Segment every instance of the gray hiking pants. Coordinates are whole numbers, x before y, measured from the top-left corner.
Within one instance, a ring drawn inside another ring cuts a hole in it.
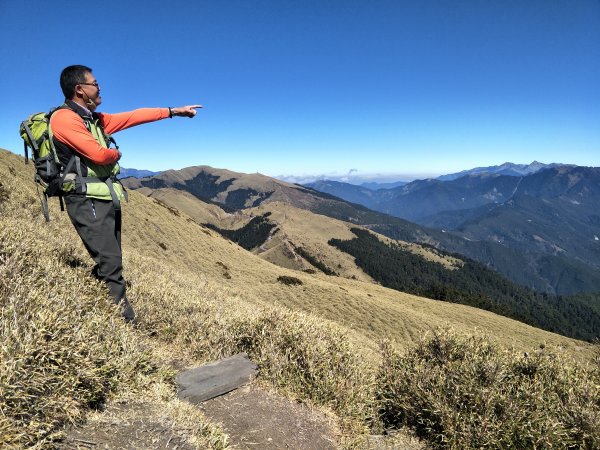
[[[105,201],[77,195],[67,195],[65,199],[66,209],[71,221],[77,231],[90,255],[96,264],[91,273],[97,278],[105,282],[116,304],[120,305],[122,314],[126,321],[133,321],[135,317],[134,311],[127,299],[125,281],[122,274],[121,227],[121,211],[115,209],[112,201]]]

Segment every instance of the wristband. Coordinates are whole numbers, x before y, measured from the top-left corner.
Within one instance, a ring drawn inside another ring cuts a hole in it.
[[[172,118],[173,116],[173,112],[171,107],[168,107],[169,113],[169,118]]]

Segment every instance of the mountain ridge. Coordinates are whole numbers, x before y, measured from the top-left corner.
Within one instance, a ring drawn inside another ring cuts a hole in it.
[[[547,164],[536,161],[529,164],[517,164],[509,162],[506,162],[500,165],[494,166],[478,167],[471,169],[464,170],[459,172],[440,176],[435,179],[443,181],[450,181],[461,177],[467,175],[487,173],[493,174],[515,176],[522,176],[532,174],[544,169],[562,166],[574,166],[569,164],[559,163],[553,163]]]
[[[524,178],[492,174],[477,174],[446,182],[431,179],[417,181],[390,191],[369,191],[363,188],[352,188],[367,192],[371,195],[382,192],[399,192],[403,198],[415,197],[414,208],[422,209],[429,204],[429,213],[435,212],[436,201],[443,206],[449,199],[453,201],[458,212],[449,211],[427,216],[429,228],[390,215],[371,210],[366,207],[305,186],[293,185],[261,175],[249,175],[213,169],[207,166],[198,166],[183,172],[173,172],[168,185],[164,175],[154,178],[126,181],[126,185],[136,183],[130,187],[152,186],[159,188],[171,186],[197,194],[202,199],[233,211],[242,207],[258,206],[265,201],[283,201],[304,209],[340,220],[364,226],[392,238],[410,242],[429,244],[453,253],[460,253],[485,264],[516,282],[543,292],[566,294],[600,291],[600,274],[591,262],[596,257],[593,253],[596,244],[583,252],[587,259],[570,258],[563,253],[546,245],[532,232],[528,235],[529,249],[525,252],[521,246],[509,246],[501,239],[490,236],[480,236],[452,231],[463,222],[474,217],[467,212],[473,213],[479,207],[482,214],[500,202],[512,197]],[[529,176],[541,179],[537,184],[545,184],[543,178],[561,172],[561,180],[552,189],[556,190],[562,184],[564,189],[578,177],[569,178],[572,171],[589,171],[595,169],[561,166],[563,169],[551,168]],[[525,182],[518,193],[527,194],[535,187],[536,183]],[[572,249],[581,248],[578,234],[568,238]],[[582,228],[580,219],[566,222],[566,226],[576,229]],[[588,190],[596,185],[585,186],[580,176],[579,184]],[[472,209],[461,209],[467,202]],[[551,237],[542,235],[542,239],[549,241]],[[436,195],[428,194],[432,190],[438,190]],[[518,230],[519,226],[511,225],[511,229]],[[541,204],[537,209],[544,210]],[[593,220],[593,213],[588,220]]]
[[[499,340],[509,345],[516,342],[535,346],[545,340],[572,348],[586,345],[582,342],[556,335],[492,313],[467,306],[441,302],[406,294],[371,283],[340,277],[331,277],[318,273],[310,274],[281,268],[259,258],[202,226],[190,216],[155,199],[134,191],[125,207],[123,234],[124,255],[127,264],[130,255],[142,252],[148,258],[154,258],[166,267],[182,267],[181,271],[196,274],[223,288],[233,296],[241,296],[252,305],[264,305],[265,300],[298,310],[319,314],[326,320],[351,328],[354,335],[370,349],[377,348],[376,340],[383,336],[398,339],[402,344],[409,335],[416,338],[432,326],[446,323],[455,324],[458,328],[478,326],[498,335]],[[43,225],[32,175],[32,166],[26,166],[22,157],[0,149],[0,170],[13,184],[23,186],[19,194]],[[68,220],[66,213],[61,213],[58,202],[50,201],[51,227],[64,233],[68,242],[79,243],[77,237]],[[296,290],[281,287],[275,278],[283,274],[296,277],[304,283],[302,289]],[[366,309],[370,311],[372,322],[369,326],[363,321]],[[223,265],[227,265],[231,278],[225,278]],[[403,324],[419,327],[403,332]],[[387,308],[382,315],[377,314],[383,307]],[[9,195],[9,201],[13,202],[14,195]],[[422,319],[426,308],[427,320]],[[394,322],[386,324],[388,319]]]

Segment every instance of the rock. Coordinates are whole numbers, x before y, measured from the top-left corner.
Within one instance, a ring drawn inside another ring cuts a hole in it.
[[[196,404],[227,393],[249,382],[253,376],[257,374],[258,366],[250,360],[245,353],[241,353],[224,359],[182,372],[176,376],[176,380],[178,387],[178,397],[191,403]]]

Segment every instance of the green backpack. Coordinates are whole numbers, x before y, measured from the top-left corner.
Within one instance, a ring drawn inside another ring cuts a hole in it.
[[[36,173],[34,179],[37,185],[38,191],[42,207],[42,211],[46,220],[49,221],[49,213],[47,201],[48,197],[58,196],[61,208],[64,212],[64,205],[62,197],[64,195],[66,186],[64,185],[65,175],[70,171],[70,166],[73,162],[73,158],[69,162],[66,168],[63,168],[59,160],[53,143],[51,130],[49,125],[51,115],[61,107],[53,109],[49,113],[40,112],[32,115],[22,122],[20,128],[20,134],[24,141],[25,164],[29,163],[28,147],[32,149],[32,157],[35,167]],[[43,196],[39,194],[40,187],[42,188]]]

